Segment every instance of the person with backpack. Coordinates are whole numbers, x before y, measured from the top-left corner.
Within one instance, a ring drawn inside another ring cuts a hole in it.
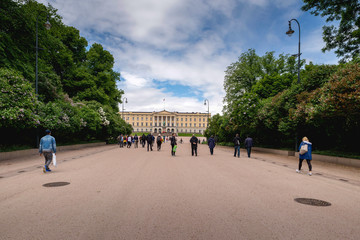
[[[172,156],[176,156],[175,155],[177,147],[177,139],[176,141],[175,133],[173,133],[170,139],[171,147],[171,152]]]
[[[312,167],[311,163],[312,157],[312,143],[310,142],[309,141],[307,137],[303,137],[302,141],[299,147],[299,165],[297,170],[296,168],[296,172],[298,173],[302,173],[301,172],[302,163],[304,159],[306,160],[308,165],[309,171],[308,175],[311,176],[312,174]]]
[[[160,151],[162,142],[162,138],[160,133],[157,137],[156,141],[157,143],[157,150]]]
[[[190,140],[191,146],[192,157],[193,155],[194,157],[194,152],[196,157],[197,155],[197,150],[198,142],[198,138],[193,134]]]
[[[240,139],[239,134],[236,134],[236,135],[233,140],[234,144],[234,157],[236,157],[236,153],[239,159],[240,156]]]

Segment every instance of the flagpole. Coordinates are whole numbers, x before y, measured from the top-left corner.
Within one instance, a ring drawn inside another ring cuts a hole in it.
[[[165,98],[163,99],[164,107],[164,112],[165,110]]]

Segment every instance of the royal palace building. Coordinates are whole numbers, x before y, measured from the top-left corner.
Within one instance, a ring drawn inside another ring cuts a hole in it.
[[[169,112],[164,110],[159,112],[127,112],[119,113],[126,122],[132,125],[134,132],[170,133],[198,133],[203,134],[207,127],[209,115],[208,113],[191,112],[193,113],[185,112]]]

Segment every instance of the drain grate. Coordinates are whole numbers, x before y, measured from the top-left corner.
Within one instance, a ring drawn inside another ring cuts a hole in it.
[[[313,206],[331,206],[331,203],[321,200],[308,198],[295,198],[294,200],[299,203]]]
[[[56,187],[68,185],[71,183],[68,182],[51,182],[53,183],[48,183],[42,185],[45,187]]]
[[[344,182],[348,182],[348,180],[344,179],[339,179],[339,180]]]
[[[19,173],[23,173],[27,171],[22,170],[20,171],[17,172]]]
[[[2,176],[0,176],[0,178],[5,178]]]

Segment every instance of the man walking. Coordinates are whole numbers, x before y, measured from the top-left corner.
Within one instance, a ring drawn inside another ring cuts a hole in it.
[[[45,164],[43,168],[43,173],[50,172],[52,171],[49,168],[50,163],[52,162],[53,154],[53,153],[56,154],[56,143],[55,138],[51,136],[51,131],[49,130],[47,130],[45,131],[46,135],[40,139],[39,150],[40,156],[43,154],[45,158]]]
[[[171,148],[171,152],[172,156],[175,156],[177,145],[177,141],[175,135],[175,133],[173,133],[171,139],[170,137]]]
[[[247,150],[248,158],[250,158],[251,150],[251,149],[253,146],[253,139],[251,137],[247,136],[247,138],[245,140],[245,147]]]
[[[193,134],[190,140],[191,146],[192,157],[193,155],[194,157],[194,153],[195,151],[195,156],[197,156],[197,149],[198,141],[197,137]]]
[[[153,135],[152,137],[151,133],[149,133],[146,138],[147,142],[147,151],[149,151],[149,147],[151,151],[153,151],[152,147]]]
[[[240,139],[239,134],[236,134],[235,138],[233,139],[234,145],[234,157],[236,157],[236,153],[239,159],[240,156]]]
[[[157,141],[157,150],[160,151],[162,142],[162,139],[161,134],[158,134]]]
[[[211,136],[208,140],[208,144],[210,151],[211,155],[213,155],[214,150],[216,143],[215,145],[215,140],[213,135],[211,135]]]

